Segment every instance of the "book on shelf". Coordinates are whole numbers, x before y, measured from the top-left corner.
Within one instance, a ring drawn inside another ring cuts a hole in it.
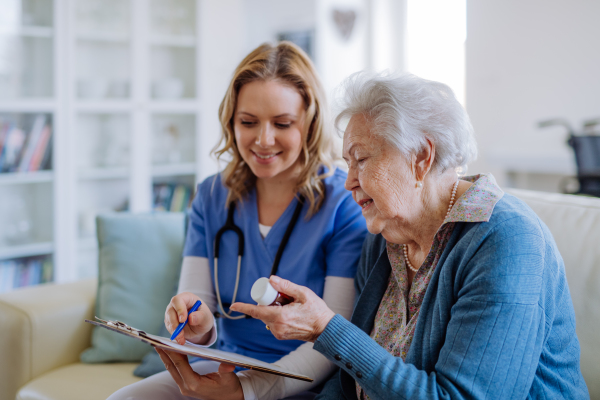
[[[53,281],[53,271],[52,260],[50,256],[44,256],[42,257],[33,257],[0,261],[0,293],[12,290],[16,288],[40,284]]]
[[[3,162],[5,147],[6,140],[8,136],[9,131],[11,130],[11,126],[9,122],[0,120],[0,170],[1,172]]]
[[[11,124],[8,128],[0,154],[0,172],[13,172],[14,166],[17,165],[20,155],[26,139],[26,135],[23,130]]]
[[[156,184],[153,189],[154,197],[154,205],[153,207],[154,211],[184,212],[189,208],[192,191],[192,187],[182,184]]]
[[[50,257],[45,257],[42,264],[41,281],[43,283],[52,282],[53,280],[53,265],[52,258]]]
[[[24,263],[19,263],[17,269],[17,279],[14,283],[14,287],[23,287],[27,286],[27,285],[30,280],[30,270],[29,265],[28,265]]]
[[[28,134],[20,127],[16,125],[13,121],[4,120],[0,119],[0,172],[28,172],[42,170],[51,168],[51,150],[52,152],[51,139],[52,134],[50,124],[48,123],[46,115],[41,114],[36,116],[33,122],[31,130]]]
[[[0,293],[8,291],[14,288],[14,284],[17,267],[16,261],[12,260],[0,262]]]
[[[46,116],[42,115],[38,115],[35,119],[33,125],[29,134],[28,133],[26,144],[24,145],[17,170],[19,172],[25,172],[29,170],[28,168],[36,148],[38,145],[45,124]]]
[[[43,163],[46,154],[49,154],[48,149],[50,149],[49,144],[51,133],[50,127],[46,125],[42,128],[42,132],[39,140],[35,148],[30,161],[25,167],[27,171],[37,171],[41,169],[46,166]]]

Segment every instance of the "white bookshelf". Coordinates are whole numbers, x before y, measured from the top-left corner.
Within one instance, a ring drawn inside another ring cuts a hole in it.
[[[40,242],[36,243],[33,243],[21,245],[17,245],[9,247],[4,248],[0,248],[0,259],[8,259],[28,257],[42,255],[51,254],[53,251],[53,242]]]
[[[29,26],[9,25],[0,27],[0,35],[10,35],[27,37],[46,38],[52,38],[54,34],[54,30],[50,27],[42,26]]]
[[[187,48],[194,48],[197,42],[195,36],[191,35],[183,35],[179,36],[175,35],[163,35],[159,36],[153,36],[151,40],[152,45],[160,46],[182,47]]]
[[[130,41],[130,36],[126,34],[106,32],[89,32],[81,31],[76,34],[76,39],[84,41],[94,41],[111,43],[126,44]]]
[[[7,220],[15,226],[28,227],[27,232],[4,239],[0,233],[0,261],[45,255],[53,256],[55,282],[67,282],[95,275],[97,252],[94,221],[98,213],[113,211],[150,212],[153,206],[153,184],[176,183],[196,184],[201,170],[199,153],[204,150],[198,142],[202,101],[199,97],[199,42],[200,0],[45,0],[37,3],[23,0],[10,10],[14,22],[0,25],[0,42],[30,56],[18,61],[5,81],[0,74],[0,117],[47,114],[52,120],[52,167],[44,171],[0,173],[0,224]],[[15,220],[11,206],[19,203],[21,220]],[[170,153],[161,155],[157,142]]]
[[[350,42],[341,41],[330,17],[334,0],[285,1],[285,5],[274,7],[272,1],[211,0],[13,0],[3,3],[0,12],[0,40],[5,48],[22,57],[0,68],[0,114],[48,114],[52,116],[52,166],[50,170],[24,174],[0,174],[0,264],[7,259],[45,254],[52,255],[56,282],[67,282],[94,275],[98,249],[95,239],[94,217],[97,213],[126,207],[133,212],[152,211],[153,184],[182,184],[189,186],[216,172],[220,166],[208,155],[219,139],[218,109],[236,66],[250,51],[263,42],[276,40],[278,32],[313,31],[322,39],[314,43],[315,62],[328,93],[345,75],[368,66],[361,54],[368,54],[365,40],[366,18],[358,24]],[[27,215],[29,234],[3,239],[7,219],[14,228],[20,215]],[[348,1],[359,13],[365,10],[366,0]],[[170,149],[162,155],[157,149]],[[21,207],[20,214],[12,211]]]
[[[155,177],[186,176],[192,176],[195,174],[196,164],[192,162],[187,163],[173,164],[160,165],[152,167],[152,175]]]
[[[0,188],[4,186],[19,184],[28,184],[48,182],[52,182],[54,174],[50,169],[46,171],[24,172],[8,173],[4,173],[0,174]]]
[[[106,167],[104,168],[80,168],[78,177],[80,181],[93,180],[104,180],[127,179],[130,173],[127,167]]]

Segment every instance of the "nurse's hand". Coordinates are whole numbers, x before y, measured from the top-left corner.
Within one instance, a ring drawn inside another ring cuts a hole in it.
[[[190,314],[188,322],[180,334],[176,337],[175,341],[181,345],[185,344],[185,340],[198,344],[205,344],[211,337],[210,332],[214,325],[214,320],[211,311],[203,301],[201,307],[197,311]],[[166,309],[165,316],[165,325],[171,335],[180,323],[185,321],[188,316],[188,310],[191,309],[197,300],[202,300],[197,296],[188,292],[183,292],[173,297]]]
[[[270,282],[274,289],[293,298],[295,301],[284,306],[260,306],[241,303],[234,303],[229,309],[246,314],[264,322],[276,338],[282,340],[296,339],[306,341],[314,342],[323,331],[329,322],[336,314],[329,309],[324,301],[311,290],[275,276],[270,276]]]
[[[244,400],[244,395],[238,376],[234,373],[235,366],[224,364],[220,364],[218,372],[205,375],[200,375],[193,370],[189,363],[187,356],[177,353],[156,348],[156,349],[167,370],[175,381],[183,395],[204,400]]]

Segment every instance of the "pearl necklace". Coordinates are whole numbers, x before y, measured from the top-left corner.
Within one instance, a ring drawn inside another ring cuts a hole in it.
[[[453,189],[451,195],[451,197],[447,212],[445,216],[444,221],[448,218],[449,215],[455,200],[455,197],[459,182],[459,180],[458,179],[454,185],[453,184]],[[410,262],[408,257],[407,244],[403,245],[403,253],[406,264],[409,268],[410,270],[414,272],[418,272],[419,268],[414,268]]]

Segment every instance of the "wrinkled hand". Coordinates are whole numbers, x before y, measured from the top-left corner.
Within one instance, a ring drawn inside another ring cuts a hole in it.
[[[193,343],[200,344],[205,344],[210,337],[210,332],[214,325],[214,321],[212,313],[206,304],[203,301],[199,310],[190,314],[188,322],[180,334],[176,337],[175,341],[181,345],[185,344],[186,339]],[[171,335],[180,323],[185,321],[188,316],[188,312],[197,300],[202,300],[197,296],[188,292],[183,292],[173,297],[166,309],[165,316],[165,325]]]
[[[295,302],[282,306],[260,306],[241,303],[235,303],[229,308],[234,311],[240,312],[261,320],[266,324],[277,339],[284,340],[295,339],[314,342],[323,331],[329,322],[336,314],[329,309],[324,301],[308,288],[294,284],[290,281],[271,275],[270,282],[274,289],[293,298]]]
[[[238,377],[234,372],[235,366],[221,363],[217,372],[204,375],[200,375],[193,370],[189,363],[187,356],[179,353],[155,348],[168,371],[175,381],[183,395],[204,400],[244,400],[243,391]]]

